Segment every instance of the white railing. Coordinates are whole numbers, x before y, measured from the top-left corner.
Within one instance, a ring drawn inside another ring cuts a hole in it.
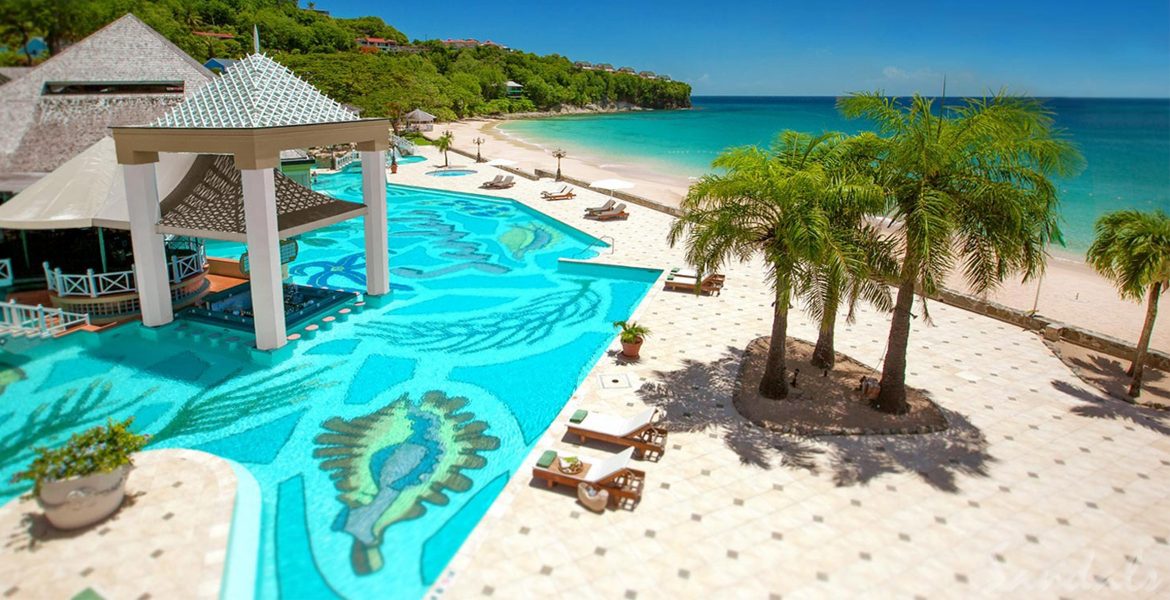
[[[11,260],[6,258],[4,259],[0,259],[0,287],[7,287],[13,284],[13,274]]]
[[[351,152],[336,159],[336,170],[340,171],[359,158],[357,151],[351,151]]]
[[[394,146],[399,150],[402,155],[413,155],[418,152],[417,145],[413,142],[403,137],[392,134],[391,139]]]
[[[42,264],[49,291],[59,296],[84,296],[95,298],[108,295],[132,293],[136,292],[136,280],[133,270],[103,273],[97,273],[92,269],[88,269],[85,274],[73,274],[63,273],[60,268],[52,269],[47,261]],[[206,258],[204,250],[201,245],[194,254],[183,256],[173,256],[167,266],[170,283],[178,283],[206,271]]]
[[[63,333],[70,327],[89,323],[89,315],[70,312],[57,308],[46,308],[41,305],[33,306],[18,304],[14,302],[0,303],[0,335],[47,338]]]

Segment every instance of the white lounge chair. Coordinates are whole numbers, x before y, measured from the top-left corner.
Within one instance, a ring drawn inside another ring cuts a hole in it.
[[[665,429],[654,426],[661,412],[656,408],[650,408],[630,418],[624,418],[612,415],[587,411],[579,411],[570,417],[570,422],[566,424],[569,434],[579,437],[582,443],[589,439],[625,446],[637,450],[639,458],[647,458],[648,453],[658,458],[664,453],[667,433]]]

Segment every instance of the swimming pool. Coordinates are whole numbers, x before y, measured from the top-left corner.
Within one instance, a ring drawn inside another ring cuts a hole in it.
[[[439,169],[441,170],[430,171],[425,174],[436,177],[453,177],[477,174],[477,171],[469,169]]]
[[[70,433],[114,417],[136,416],[136,429],[154,435],[152,447],[187,447],[210,452],[243,464],[258,480],[263,501],[257,592],[259,596],[420,598],[485,512],[519,464],[614,337],[611,321],[628,318],[659,272],[561,263],[558,259],[590,257],[601,242],[514,202],[401,186],[389,186],[392,300],[382,307],[369,307],[310,340],[296,342],[291,358],[267,368],[227,353],[169,340],[146,341],[137,326],[125,326],[95,337],[69,336],[14,353],[0,352],[0,498],[8,499],[23,490],[7,487],[10,475],[30,461],[29,444],[57,444]],[[355,291],[364,288],[362,222],[356,219],[299,237],[300,255],[289,267],[292,281]],[[360,171],[319,176],[317,189],[344,199],[360,199]],[[210,244],[209,253],[237,257],[240,245]]]

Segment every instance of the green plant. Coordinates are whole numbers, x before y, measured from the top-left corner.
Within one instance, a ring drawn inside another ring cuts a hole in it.
[[[1058,226],[1057,189],[1050,177],[1072,173],[1083,160],[1078,151],[1053,126],[1052,114],[1035,100],[1001,95],[963,100],[959,105],[940,107],[934,100],[917,95],[906,101],[875,92],[844,97],[837,104],[846,118],[865,118],[876,125],[877,134],[863,133],[855,139],[871,146],[873,176],[885,189],[889,202],[886,213],[891,222],[891,236],[900,251],[895,283],[897,289],[876,408],[891,413],[907,412],[905,378],[914,296],[923,297],[922,314],[929,320],[925,300],[951,270],[957,266],[975,294],[988,293],[1010,276],[1022,274],[1025,281],[1043,271],[1046,245],[1062,241]]]
[[[442,152],[444,157],[444,167],[449,166],[448,155],[447,156],[448,150],[453,146],[454,137],[453,133],[449,131],[445,131],[441,136],[434,141],[434,144],[438,150]]]
[[[44,482],[109,472],[126,465],[132,465],[132,455],[143,448],[149,442],[149,436],[132,433],[129,429],[133,421],[133,416],[120,423],[110,419],[106,426],[98,426],[72,436],[63,446],[53,449],[41,447],[35,449],[37,456],[27,470],[16,473],[11,482],[34,481],[34,493],[39,493],[41,486]]]
[[[620,338],[623,343],[640,343],[644,338],[649,336],[651,330],[634,322],[620,321],[615,321],[613,324],[615,328],[620,328]]]
[[[1147,312],[1134,358],[1128,372],[1132,379],[1127,394],[1135,399],[1140,395],[1143,367],[1156,317],[1160,295],[1170,283],[1170,218],[1160,210],[1146,212],[1134,210],[1120,210],[1103,215],[1095,224],[1095,239],[1087,254],[1089,264],[1101,274],[1115,283],[1122,297],[1139,301],[1147,295]]]

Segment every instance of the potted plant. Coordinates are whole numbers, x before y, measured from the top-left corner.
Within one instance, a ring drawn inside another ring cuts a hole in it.
[[[649,329],[634,322],[620,321],[616,321],[612,324],[620,330],[620,338],[623,348],[622,355],[628,358],[638,358],[641,347],[645,337],[650,333]]]
[[[111,419],[106,426],[99,426],[71,436],[67,443],[56,449],[36,448],[36,457],[28,469],[13,475],[12,482],[30,481],[34,483],[33,492],[51,525],[60,529],[74,529],[89,526],[104,520],[121,506],[125,493],[126,476],[133,465],[131,456],[147,444],[149,436],[136,434],[129,430],[133,417],[122,422],[115,422]]]
[[[396,159],[396,155],[392,149],[390,168],[392,174],[396,174],[398,169],[398,164]]]

